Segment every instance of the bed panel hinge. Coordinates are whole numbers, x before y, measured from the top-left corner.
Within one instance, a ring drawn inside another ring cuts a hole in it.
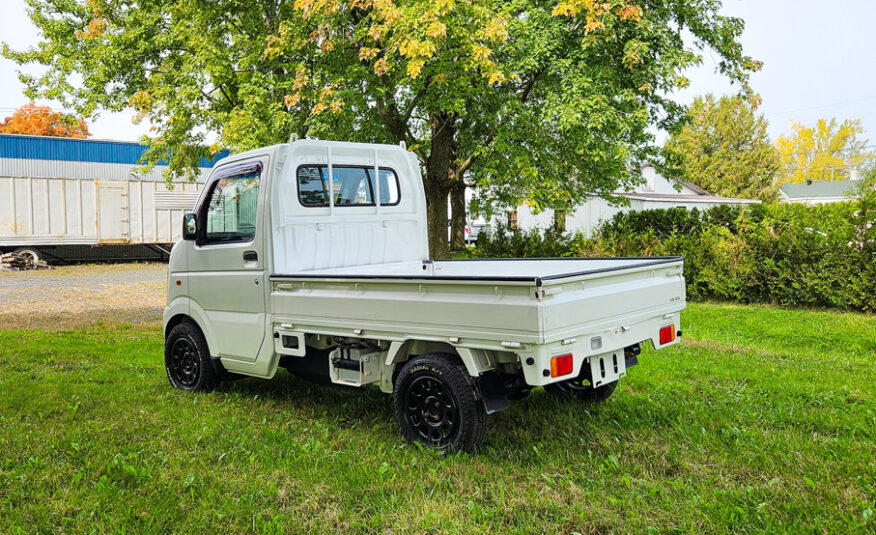
[[[562,292],[562,287],[558,286],[553,286],[551,287],[539,287],[535,289],[535,295],[536,299],[544,299],[545,297],[558,294]]]

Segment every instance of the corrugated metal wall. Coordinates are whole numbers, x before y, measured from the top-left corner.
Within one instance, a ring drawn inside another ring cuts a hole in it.
[[[157,166],[147,173],[138,175],[138,161],[147,147],[136,143],[27,136],[0,134],[0,247],[39,246],[68,246],[94,244],[125,243],[169,244],[179,239],[183,213],[192,209],[202,186],[216,160],[229,154],[223,151],[212,160],[203,159],[197,184],[177,179],[170,190],[162,174],[167,166]]]
[[[135,164],[101,163],[97,162],[81,162],[56,160],[22,159],[0,158],[0,177],[39,178],[47,178],[117,180],[123,181],[164,182],[163,170],[167,170],[167,166],[156,166],[149,172],[141,175],[136,173],[139,166]],[[210,168],[201,168],[201,174],[197,181],[206,180]],[[175,182],[182,182],[178,178]]]
[[[142,155],[149,147],[138,143],[104,140],[96,140],[5,134],[0,134],[0,158],[68,161],[83,162],[127,164],[131,165],[138,164]],[[212,159],[202,158],[200,167],[212,167],[216,161],[228,155],[229,151],[222,151]]]

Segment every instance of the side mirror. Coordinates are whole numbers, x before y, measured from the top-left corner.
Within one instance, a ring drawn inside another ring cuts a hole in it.
[[[196,215],[193,213],[188,213],[184,215],[183,222],[183,231],[182,235],[184,240],[195,240],[197,235],[197,224]]]

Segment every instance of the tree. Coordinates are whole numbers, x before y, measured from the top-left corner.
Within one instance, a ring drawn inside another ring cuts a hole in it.
[[[781,155],[781,163],[780,178],[782,182],[800,183],[809,180],[829,181],[850,179],[850,170],[865,168],[872,162],[872,154],[866,151],[868,141],[859,139],[864,132],[860,119],[848,120],[839,123],[833,118],[829,120],[819,119],[814,127],[806,127],[797,122],[792,122],[791,133],[778,139],[775,144]]]
[[[680,177],[716,195],[767,200],[774,199],[776,192],[774,181],[779,168],[779,154],[770,141],[767,131],[768,124],[763,115],[758,114],[752,100],[738,96],[725,96],[716,101],[713,95],[709,94],[704,97],[697,97],[688,112],[687,120],[675,131],[665,145],[667,166]]]
[[[84,120],[78,119],[71,115],[55,112],[48,106],[37,106],[34,102],[30,102],[17,110],[0,124],[0,133],[79,138],[84,138],[91,135]]]
[[[539,206],[565,205],[593,194],[607,195],[640,179],[626,170],[629,161],[658,155],[649,126],[672,127],[683,109],[665,95],[687,84],[683,70],[700,62],[701,50],[710,49],[720,58],[719,70],[747,90],[748,73],[760,65],[744,55],[738,41],[743,21],[718,15],[721,0],[654,0],[645,8],[623,0],[454,0],[138,0],[87,0],[86,4],[63,0],[29,0],[31,17],[46,39],[34,49],[16,52],[4,46],[4,55],[22,64],[39,63],[49,68],[41,77],[22,76],[32,94],[49,94],[65,99],[85,114],[133,106],[156,130],[145,158],[156,162],[171,150],[168,173],[190,175],[203,154],[204,130],[219,131],[220,141],[212,150],[228,147],[235,151],[287,140],[288,134],[360,141],[405,143],[421,160],[428,203],[430,254],[437,258],[447,256],[447,198],[450,191],[460,192],[466,174],[485,187],[496,201],[508,207],[525,199]]]

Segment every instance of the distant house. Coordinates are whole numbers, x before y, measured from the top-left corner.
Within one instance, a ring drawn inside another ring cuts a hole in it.
[[[675,183],[657,173],[651,164],[643,164],[642,173],[645,182],[632,192],[619,192],[618,195],[626,197],[629,201],[629,206],[613,206],[605,199],[594,197],[570,212],[560,215],[560,220],[565,219],[565,230],[574,233],[580,232],[590,237],[602,221],[610,219],[617,213],[655,209],[678,208],[705,210],[720,205],[739,205],[760,204],[758,200],[723,197],[711,195],[701,188],[688,182],[680,183],[680,189],[676,189]],[[525,230],[549,228],[555,223],[554,210],[546,210],[537,214],[528,207],[523,205],[510,214],[507,223]]]
[[[847,201],[856,196],[856,189],[860,181],[856,180],[840,180],[836,181],[811,181],[803,183],[787,183],[782,185],[779,190],[780,202],[786,203],[823,204]]]

